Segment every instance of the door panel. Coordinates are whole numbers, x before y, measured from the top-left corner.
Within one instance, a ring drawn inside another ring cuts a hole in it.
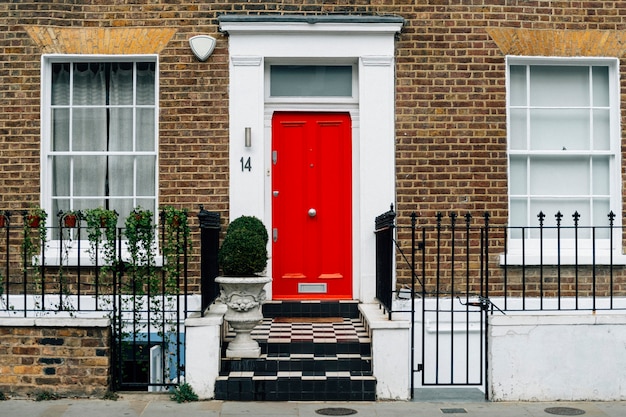
[[[272,232],[273,298],[278,299],[317,299],[321,298],[344,299],[352,298],[352,260],[351,127],[350,115],[346,113],[279,113],[274,114],[272,125]]]

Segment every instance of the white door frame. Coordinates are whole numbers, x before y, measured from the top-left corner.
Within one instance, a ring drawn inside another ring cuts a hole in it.
[[[219,18],[220,30],[229,34],[229,69],[230,75],[229,100],[229,171],[230,219],[246,214],[260,217],[271,232],[271,115],[275,110],[338,111],[350,111],[353,125],[353,298],[367,303],[375,300],[375,251],[374,220],[377,215],[388,210],[391,203],[395,203],[395,34],[402,29],[403,19],[398,17],[358,16],[277,16],[224,15]],[[266,103],[266,61],[304,60],[310,63],[328,64],[338,60],[355,62],[357,66],[358,96],[354,103],[301,103],[288,106]],[[244,137],[246,127],[250,127],[252,147],[245,147]],[[251,170],[242,170],[241,158],[251,160]],[[268,268],[271,272],[271,254]]]

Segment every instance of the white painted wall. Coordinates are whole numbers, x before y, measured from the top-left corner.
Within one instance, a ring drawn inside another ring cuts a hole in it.
[[[377,380],[377,400],[406,400],[410,398],[410,370],[405,360],[410,357],[410,322],[406,320],[390,320],[378,304],[360,304],[359,308],[364,318],[371,337],[372,361],[373,373]]]
[[[489,336],[489,382],[490,398],[495,401],[567,401],[590,400],[599,401],[626,400],[626,314],[588,313],[582,314],[536,315],[495,315],[490,317]]]
[[[221,328],[226,309],[225,305],[218,303],[212,305],[203,317],[188,318],[185,322],[186,331],[185,356],[185,382],[189,383],[200,399],[212,399],[215,395],[215,383],[220,371],[221,355]]]
[[[481,390],[489,389],[489,398],[494,401],[564,401],[587,400],[601,401],[626,400],[626,314],[620,310],[596,312],[584,311],[507,312],[503,314],[497,311],[488,316],[488,370],[484,386],[473,386]],[[448,312],[439,314],[439,323],[433,321],[433,316],[427,316],[424,325],[421,316],[422,300],[416,299],[414,364],[424,363],[424,371],[414,374],[416,388],[432,388],[422,384],[422,376],[430,383],[437,377],[441,383],[450,379],[452,362],[455,382],[461,382],[464,377],[468,345],[472,358],[485,334],[477,315],[471,317],[467,326],[462,312],[465,307],[453,299],[439,299],[441,310],[455,309],[454,322]],[[476,381],[484,370],[484,362],[470,359],[469,380]],[[411,300],[397,300],[393,309],[410,311]],[[521,308],[521,300],[509,298],[506,303],[511,308]],[[557,308],[556,299],[543,299],[545,308]],[[410,320],[410,313],[394,313],[395,320]],[[580,308],[590,308],[592,299],[578,299]],[[574,308],[573,300],[562,299],[562,308]],[[596,305],[607,307],[607,299],[596,299]],[[503,308],[505,300],[494,298],[495,305]],[[526,305],[535,308],[540,307],[538,303],[528,299]],[[625,299],[614,299],[614,305],[624,306]],[[436,301],[429,299],[426,307],[433,309]],[[422,325],[426,326],[425,340],[422,344]],[[422,361],[422,345],[426,350],[426,355]],[[440,339],[436,345],[437,326]],[[410,354],[405,361],[410,368]],[[454,341],[452,350],[450,346],[451,337]]]

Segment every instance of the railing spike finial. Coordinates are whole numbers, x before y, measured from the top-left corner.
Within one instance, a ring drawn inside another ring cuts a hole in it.
[[[557,226],[560,226],[561,221],[564,216],[563,215],[559,210],[555,215],[556,220],[557,224]]]
[[[543,227],[543,223],[546,216],[543,212],[544,211],[540,211],[537,216],[539,220],[539,223],[540,227]]]
[[[574,221],[574,225],[577,226],[578,226],[578,223],[581,216],[578,212],[579,211],[575,211],[575,212],[572,216],[572,217]]]
[[[468,212],[464,215],[466,223],[469,227],[469,225],[471,222],[472,216],[470,212]]]
[[[610,226],[613,227],[615,218],[616,217],[615,213],[611,210],[607,216],[609,219]]]

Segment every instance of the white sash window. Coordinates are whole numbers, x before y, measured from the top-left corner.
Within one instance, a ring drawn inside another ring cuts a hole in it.
[[[44,59],[42,121],[42,204],[54,220],[59,210],[75,210],[100,207],[117,210],[120,215],[120,227],[129,211],[138,206],[155,212],[157,197],[157,57],[123,58],[119,57],[83,58],[50,56]]]
[[[594,244],[598,255],[606,255],[609,249],[620,249],[621,232],[611,243],[608,215],[611,211],[616,214],[614,225],[620,225],[621,207],[618,61],[614,59],[561,59],[508,57],[507,62],[507,88],[510,225],[509,244],[511,257],[509,263],[521,252],[521,239],[526,239],[524,250],[526,263],[532,263],[539,255],[539,238],[542,237],[544,262],[553,263],[560,247],[562,264],[573,262],[576,245],[581,253],[589,254]],[[539,231],[539,213],[544,213],[543,225],[546,229]],[[561,230],[557,231],[557,212],[562,215],[560,222]],[[576,212],[578,216],[578,230],[574,230]],[[579,260],[592,261],[587,254]]]

